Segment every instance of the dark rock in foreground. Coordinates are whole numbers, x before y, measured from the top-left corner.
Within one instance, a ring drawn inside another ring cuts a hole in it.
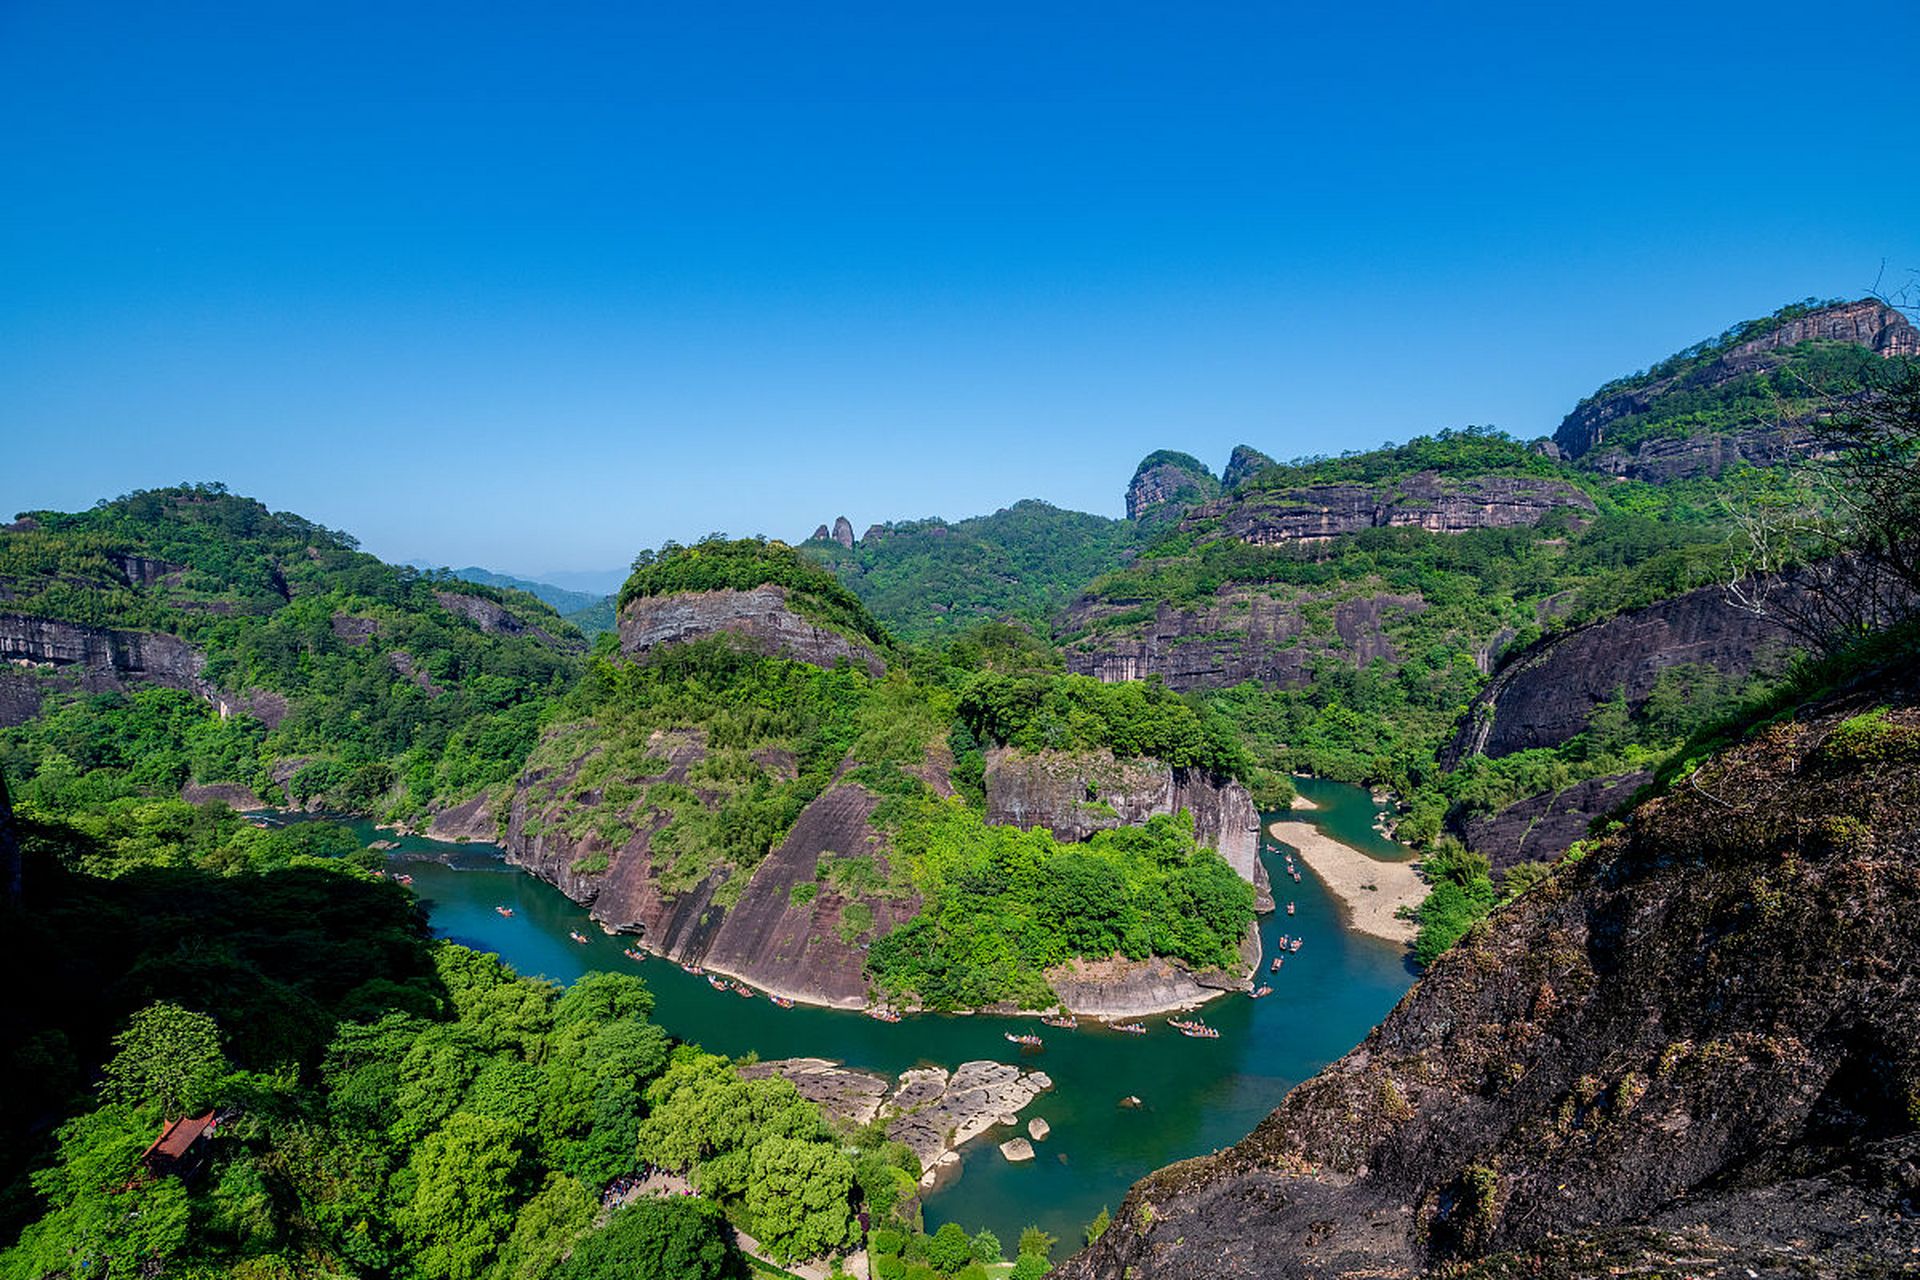
[[[1920,838],[1920,677],[1911,671],[1759,733],[1634,813],[1626,827],[1468,933],[1358,1049],[1294,1091],[1250,1137],[1229,1151],[1162,1169],[1135,1187],[1096,1246],[1062,1266],[1065,1280],[1414,1275],[1911,1275],[1920,1244]]]

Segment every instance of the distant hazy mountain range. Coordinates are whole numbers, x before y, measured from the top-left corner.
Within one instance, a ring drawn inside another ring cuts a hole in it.
[[[443,567],[416,559],[406,563],[422,570],[445,571],[464,580],[484,585],[522,590],[548,604],[562,615],[593,607],[618,588],[625,575],[615,571],[601,572],[567,572],[548,575],[548,580],[534,580],[473,566],[447,570]],[[550,579],[566,579],[564,584]]]

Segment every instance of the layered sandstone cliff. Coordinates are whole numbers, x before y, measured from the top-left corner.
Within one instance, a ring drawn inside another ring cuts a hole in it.
[[[136,684],[145,683],[189,691],[219,705],[223,699],[202,676],[206,656],[179,638],[166,633],[131,631],[86,626],[32,615],[0,614],[0,667],[0,725],[20,724],[36,715],[47,692],[75,689],[89,693],[124,692]]]
[[[1592,499],[1570,482],[1533,476],[1487,476],[1459,479],[1424,471],[1390,485],[1326,484],[1247,490],[1190,510],[1183,527],[1206,527],[1219,535],[1258,546],[1319,542],[1373,528],[1408,527],[1439,533],[1456,533],[1485,528],[1531,527],[1552,511],[1564,509],[1582,517],[1595,511]]]
[[[668,645],[719,635],[735,636],[760,651],[830,668],[844,659],[876,676],[885,672],[885,661],[875,649],[810,620],[791,606],[785,587],[765,585],[748,590],[718,590],[635,597],[619,610],[617,628],[622,653],[634,658]]]
[[[1064,643],[1069,671],[1113,683],[1157,676],[1174,691],[1228,687],[1250,680],[1281,689],[1308,684],[1315,659],[1330,654],[1361,668],[1377,658],[1399,657],[1388,632],[1394,622],[1426,608],[1420,596],[1383,592],[1333,600],[1312,592],[1282,594],[1269,589],[1225,586],[1205,606],[1180,608],[1161,602],[1149,621],[1121,621],[1137,607],[1127,600],[1082,599],[1069,609],[1061,628],[1073,637]]]
[[[1920,355],[1920,332],[1898,311],[1871,299],[1814,310],[1771,326],[1766,331],[1705,358],[1685,358],[1674,372],[1633,379],[1584,400],[1562,421],[1553,438],[1565,455],[1589,469],[1633,479],[1659,481],[1719,472],[1738,461],[1766,467],[1806,454],[1818,446],[1813,417],[1803,414],[1782,422],[1778,413],[1763,412],[1727,431],[1667,433],[1655,438],[1616,443],[1615,436],[1671,397],[1716,392],[1744,378],[1778,368],[1795,346],[1814,341],[1852,343],[1887,358]]]
[[[1244,1277],[1614,1275],[1784,1276],[1909,1274],[1920,1249],[1920,1111],[1920,719],[1912,671],[1760,732],[1633,816],[1625,828],[1482,924],[1440,961],[1360,1047],[1294,1091],[1245,1141],[1220,1154],[1168,1167],[1136,1185],[1097,1244],[1060,1268],[1066,1280]]]

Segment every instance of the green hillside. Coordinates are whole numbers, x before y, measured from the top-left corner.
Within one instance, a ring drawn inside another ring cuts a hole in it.
[[[0,734],[8,769],[28,796],[75,786],[88,795],[177,790],[185,782],[241,784],[264,796],[284,781],[295,799],[402,817],[416,817],[517,775],[548,699],[578,678],[580,634],[543,603],[516,591],[439,580],[359,552],[351,538],[211,485],[138,492],[79,513],[31,512],[0,533],[0,611],[106,628],[177,635],[206,657],[196,683],[253,710],[221,719],[191,693],[149,688],[90,696],[72,692],[56,675],[16,672],[10,679],[44,680],[53,697],[41,721]],[[138,777],[121,768],[127,757],[138,761]]]
[[[1121,564],[1138,542],[1132,523],[1066,510],[1029,499],[987,516],[952,522],[934,518],[890,524],[847,549],[829,540],[811,540],[802,549],[829,567],[896,634],[910,641],[954,635],[988,619],[1015,618],[1041,626],[1097,576]]]

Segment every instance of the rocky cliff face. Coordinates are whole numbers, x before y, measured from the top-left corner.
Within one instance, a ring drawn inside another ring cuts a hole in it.
[[[1190,455],[1169,451],[1159,451],[1145,458],[1136,470],[1125,495],[1127,516],[1136,520],[1148,517],[1159,519],[1177,518],[1185,508],[1218,496],[1221,484],[1204,465]]]
[[[1360,1047],[1299,1088],[1242,1144],[1156,1173],[1135,1186],[1099,1243],[1060,1269],[1067,1280],[1244,1277],[1681,1274],[1728,1277],[1909,1274],[1920,1248],[1920,903],[1920,713],[1912,673],[1764,730],[1708,765],[1688,785],[1638,809],[1625,828],[1482,924],[1440,961]]]
[[[814,623],[789,606],[786,589],[771,584],[744,591],[720,590],[635,598],[619,611],[617,626],[622,654],[639,657],[659,647],[722,634],[737,636],[760,651],[830,668],[844,659],[876,676],[885,672],[885,660],[871,648]]]
[[[1787,321],[1758,336],[1669,376],[1641,379],[1581,402],[1556,430],[1554,439],[1567,456],[1604,472],[1651,480],[1716,472],[1741,458],[1761,466],[1806,449],[1813,441],[1806,422],[1784,425],[1763,421],[1729,435],[1643,442],[1635,450],[1603,450],[1616,423],[1647,413],[1662,398],[1675,393],[1709,391],[1780,364],[1786,349],[1814,340],[1857,343],[1884,357],[1920,355],[1920,333],[1901,313],[1870,299],[1821,309]]]
[[[1594,511],[1593,501],[1573,484],[1548,478],[1492,476],[1455,480],[1426,471],[1391,486],[1328,484],[1245,492],[1202,505],[1189,513],[1183,527],[1214,524],[1221,535],[1259,546],[1319,542],[1371,528],[1413,527],[1439,533],[1455,533],[1475,529],[1533,526],[1554,509],[1567,509],[1583,516]]]
[[[1555,861],[1577,841],[1587,838],[1594,820],[1628,803],[1639,790],[1652,780],[1649,773],[1638,772],[1588,779],[1561,790],[1533,795],[1490,814],[1469,816],[1457,825],[1455,833],[1473,850],[1486,855],[1500,873],[1523,861]]]
[[[1100,830],[1141,823],[1151,816],[1186,811],[1194,817],[1196,840],[1216,850],[1255,890],[1258,910],[1273,909],[1266,870],[1258,858],[1258,816],[1248,792],[1239,782],[1194,769],[1174,768],[1152,759],[1116,760],[1110,752],[1022,752],[997,747],[988,753],[985,776],[988,821],[1030,829],[1045,827],[1061,840],[1081,841]]]
[[[565,795],[580,762],[561,775],[529,773],[516,784],[505,838],[508,860],[553,883],[610,929],[637,933],[648,948],[682,963],[699,963],[773,993],[847,1008],[865,1005],[864,943],[911,917],[920,905],[913,896],[848,898],[816,880],[823,856],[871,854],[884,874],[887,852],[869,820],[878,798],[857,784],[833,785],[806,807],[781,845],[768,854],[736,894],[716,894],[734,873],[723,866],[689,888],[665,884],[651,844],[668,819],[638,799],[619,810],[605,804],[605,792],[593,790],[570,800]],[[706,744],[699,734],[657,735],[650,749],[667,767],[648,781],[686,783],[690,767],[706,757]],[[848,907],[864,901],[873,923],[842,935]],[[812,896],[796,903],[794,888],[814,884]]]
[[[61,689],[76,689],[91,693],[123,692],[140,682],[190,691],[217,703],[220,695],[200,676],[207,662],[203,654],[175,636],[154,632],[136,632],[84,626],[30,615],[0,613],[0,661],[9,665],[0,668],[0,725],[20,724],[37,714],[45,693]]]
[[[1685,664],[1702,664],[1733,676],[1779,668],[1792,653],[1791,638],[1778,623],[1732,607],[1719,587],[1704,588],[1538,642],[1507,662],[1472,702],[1461,730],[1440,756],[1447,769],[1474,754],[1498,757],[1529,748],[1555,746],[1583,732],[1595,709],[1621,691],[1631,709],[1643,705],[1662,671]]]
[[[1330,653],[1361,667],[1378,658],[1398,658],[1387,629],[1396,620],[1426,608],[1420,597],[1386,592],[1333,601],[1308,593],[1282,598],[1256,588],[1223,588],[1206,608],[1178,609],[1162,603],[1150,621],[1113,624],[1106,621],[1133,608],[1132,602],[1083,599],[1070,608],[1061,629],[1074,637],[1064,642],[1069,670],[1108,682],[1139,680],[1156,675],[1176,691],[1228,687],[1250,679],[1275,688],[1299,687],[1309,682],[1314,659]]]
[[[1582,466],[1601,473],[1655,484],[1698,476],[1716,476],[1739,463],[1768,468],[1818,453],[1821,440],[1811,419],[1785,423],[1769,423],[1730,433],[1680,437],[1663,436],[1640,441],[1628,447],[1611,444],[1596,445],[1581,461]]]

